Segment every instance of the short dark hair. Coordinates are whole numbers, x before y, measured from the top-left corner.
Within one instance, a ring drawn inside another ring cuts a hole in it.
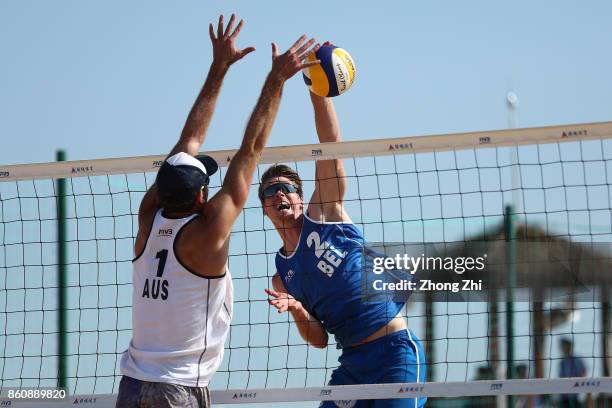
[[[172,213],[182,212],[186,212],[192,210],[196,202],[197,193],[190,197],[188,201],[177,203],[171,200],[166,200],[160,197],[160,206],[166,211]],[[206,194],[207,186],[201,187]]]
[[[270,179],[278,177],[284,177],[290,180],[297,188],[297,192],[301,198],[303,198],[302,181],[299,175],[295,170],[288,166],[283,164],[277,164],[270,167],[262,174],[261,179],[258,190],[258,195],[261,203],[263,204],[264,200],[264,196],[263,195],[265,182]]]

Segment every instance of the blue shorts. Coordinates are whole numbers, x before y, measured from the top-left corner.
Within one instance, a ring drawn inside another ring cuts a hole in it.
[[[350,348],[344,349],[339,359],[340,365],[332,374],[329,385],[375,384],[388,383],[418,383],[426,381],[426,366],[425,357],[418,339],[410,330],[403,330],[388,335],[362,345]],[[323,401],[319,407],[328,408],[382,408],[412,408],[423,407],[427,399],[425,396],[418,398],[371,400],[347,401]]]

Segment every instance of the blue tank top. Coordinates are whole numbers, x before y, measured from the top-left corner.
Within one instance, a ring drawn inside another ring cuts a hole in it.
[[[305,215],[297,249],[291,256],[284,256],[279,250],[275,260],[277,270],[289,294],[299,300],[312,316],[321,321],[326,331],[334,335],[339,347],[354,344],[366,338],[385,325],[395,317],[403,306],[403,302],[379,302],[365,301],[362,295],[362,265],[364,240],[361,232],[353,223],[318,223]]]

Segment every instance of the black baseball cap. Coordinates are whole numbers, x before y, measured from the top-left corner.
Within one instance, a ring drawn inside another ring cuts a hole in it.
[[[167,158],[159,169],[156,179],[157,191],[162,207],[168,207],[173,208],[180,207],[191,204],[203,186],[207,186],[209,182],[209,177],[215,173],[218,169],[218,165],[212,157],[204,155],[192,156],[184,152],[179,152]]]

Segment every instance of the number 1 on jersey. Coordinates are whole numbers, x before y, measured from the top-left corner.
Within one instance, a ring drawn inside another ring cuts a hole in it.
[[[165,249],[160,251],[156,254],[156,259],[159,259],[158,267],[156,275],[156,277],[162,277],[164,270],[167,258],[168,252],[169,251]]]

